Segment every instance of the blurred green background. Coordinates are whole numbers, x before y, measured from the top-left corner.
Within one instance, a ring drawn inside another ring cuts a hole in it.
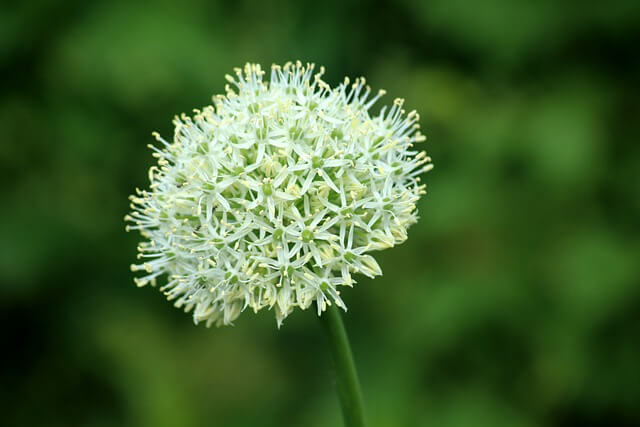
[[[313,311],[293,313],[278,332],[272,312],[242,315],[234,327],[205,329],[171,306],[155,288],[136,289],[128,265],[135,260],[138,235],[124,232],[123,220],[133,188],[146,186],[153,129],[170,138],[172,115],[209,104],[212,95],[223,91],[225,73],[249,60],[268,65],[294,59],[326,65],[328,83],[337,84],[346,76],[366,75],[371,86],[389,90],[384,102],[404,96],[408,109],[418,109],[435,169],[425,177],[430,193],[420,202],[421,221],[410,230],[408,243],[377,255],[385,276],[373,281],[364,279],[343,294],[350,309],[345,318],[359,366],[370,426],[569,426],[640,425],[640,105],[638,101],[640,2],[606,2],[407,0],[378,2],[162,2],[144,5],[122,0],[89,2],[34,0],[0,5],[0,207],[0,305],[4,335],[1,394],[2,426],[338,426],[341,419],[323,334]]]

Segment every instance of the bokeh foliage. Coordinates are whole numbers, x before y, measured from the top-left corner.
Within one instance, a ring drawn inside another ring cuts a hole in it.
[[[223,92],[223,74],[249,60],[267,65],[296,58],[326,65],[328,83],[337,84],[344,75],[366,75],[374,88],[387,88],[386,102],[403,95],[408,109],[418,109],[436,168],[425,177],[430,192],[420,204],[422,220],[410,230],[408,243],[377,255],[385,275],[374,281],[364,280],[344,295],[350,310],[346,317],[362,379],[371,426],[467,426],[628,425],[640,423],[640,221],[638,59],[640,2],[632,1],[603,2],[414,0],[371,2],[250,2],[162,1],[152,5],[120,0],[87,2],[36,0],[0,5],[0,179],[0,301],[5,339],[1,394],[2,425],[95,426],[332,426],[341,423],[325,345],[313,311],[294,313],[279,332],[270,313],[242,315],[234,328],[195,328],[188,316],[172,308],[154,288],[135,289],[128,266],[135,258],[136,234],[125,234],[123,220],[133,188],[146,186],[152,129],[170,137],[172,115],[208,104],[212,94]]]

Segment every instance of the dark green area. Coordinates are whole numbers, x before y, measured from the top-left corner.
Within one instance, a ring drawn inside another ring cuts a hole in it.
[[[0,395],[3,426],[336,426],[341,422],[326,343],[313,310],[293,313],[278,332],[272,312],[242,314],[235,327],[205,329],[171,306],[155,288],[136,289],[128,265],[135,261],[137,234],[123,232],[129,193],[146,186],[153,129],[170,139],[172,115],[210,104],[212,94],[223,92],[224,74],[250,60],[268,66],[295,58],[327,66],[326,81],[335,86],[345,76],[365,75],[374,89],[387,88],[386,103],[403,96],[408,109],[418,109],[435,169],[424,177],[430,193],[420,202],[421,221],[410,229],[408,243],[377,255],[385,276],[372,281],[365,279],[342,295],[350,308],[345,317],[361,379],[370,426],[618,426],[640,424],[640,207],[639,2],[488,0],[478,3],[458,0],[359,2],[160,2],[153,5],[120,0],[87,2],[34,0],[0,5],[0,305],[4,340]]]

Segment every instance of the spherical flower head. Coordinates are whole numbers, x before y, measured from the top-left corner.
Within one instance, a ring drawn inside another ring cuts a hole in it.
[[[273,308],[279,326],[295,307],[306,309],[315,302],[319,316],[332,303],[346,310],[339,289],[354,284],[353,272],[373,277],[383,274],[372,253],[406,241],[408,227],[417,221],[416,202],[425,191],[418,175],[432,168],[427,153],[414,149],[414,144],[425,139],[418,131],[418,114],[414,111],[405,115],[400,98],[374,116],[368,112],[384,90],[372,97],[363,77],[350,84],[348,77],[334,90],[321,79],[324,69],[313,75],[314,65],[298,63],[272,66],[269,82],[259,64],[248,64],[227,77],[226,95],[214,96],[214,105],[174,119],[175,133],[171,143],[155,134],[160,146],[149,145],[159,163],[149,169],[150,190],[138,190],[131,198],[132,213],[126,216],[128,230],[138,230],[146,240],[138,246],[140,263],[131,268],[145,273],[134,281],[140,286],[155,284],[158,276],[167,276],[161,289],[176,306],[193,312],[193,321],[219,325],[232,323],[244,309]]]

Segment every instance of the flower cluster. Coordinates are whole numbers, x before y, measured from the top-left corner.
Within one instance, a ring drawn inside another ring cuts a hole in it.
[[[350,84],[348,77],[334,90],[321,79],[324,69],[313,75],[314,65],[297,63],[274,65],[268,82],[259,64],[248,64],[227,77],[226,95],[214,96],[214,104],[191,116],[176,117],[174,141],[168,142],[155,133],[160,146],[149,145],[159,163],[149,169],[150,190],[138,190],[131,198],[132,213],[126,216],[127,230],[138,230],[146,240],[138,246],[140,263],[130,268],[146,273],[135,281],[139,286],[154,284],[159,275],[168,276],[161,289],[176,306],[193,312],[193,321],[228,325],[248,306],[255,311],[273,307],[278,324],[297,307],[305,309],[315,302],[319,316],[330,303],[346,309],[339,288],[354,285],[353,272],[375,277],[382,271],[370,252],[388,248],[407,240],[407,228],[417,220],[415,203],[425,191],[418,175],[432,168],[427,153],[413,149],[414,144],[425,139],[417,130],[419,117],[415,110],[405,115],[401,98],[373,117],[368,111],[384,91],[372,97],[363,77]]]

